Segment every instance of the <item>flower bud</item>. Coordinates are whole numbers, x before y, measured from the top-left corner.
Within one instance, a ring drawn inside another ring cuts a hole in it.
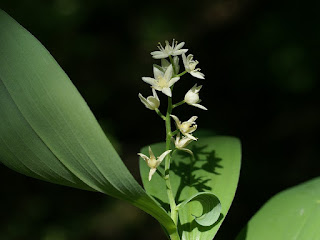
[[[199,92],[202,87],[203,86],[197,86],[197,84],[195,84],[186,94],[184,100],[187,104],[197,107],[204,110],[208,110],[205,107],[199,104],[197,104],[201,102],[201,100],[199,98]]]
[[[147,108],[151,110],[155,110],[155,109],[159,108],[160,104],[160,101],[156,93],[155,89],[152,88],[153,96],[150,96],[146,98],[148,99],[144,98],[139,92],[139,97],[141,101],[146,107]]]

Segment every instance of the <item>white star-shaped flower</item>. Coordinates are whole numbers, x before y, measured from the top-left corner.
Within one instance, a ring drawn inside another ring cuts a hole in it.
[[[177,134],[174,144],[175,142],[175,147],[180,150],[184,151],[192,155],[193,155],[193,152],[189,149],[185,148],[189,143],[193,141],[194,140],[189,138],[185,136],[184,135],[181,139],[180,137],[180,133],[178,133],[178,136]]]
[[[194,55],[190,54],[186,57],[186,56],[183,52],[182,57],[185,68],[185,70],[193,76],[200,79],[205,79],[204,76],[204,74],[199,71],[201,70],[200,68],[196,68],[196,66],[199,62],[197,60],[193,60],[193,56]]]
[[[149,96],[146,98],[143,97],[142,94],[138,93],[140,94],[138,95],[141,101],[145,106],[147,108],[151,110],[155,110],[155,109],[159,108],[160,104],[160,101],[154,88],[153,90],[152,88],[153,96]]]
[[[162,46],[160,42],[158,48],[160,50],[151,52],[152,57],[155,59],[159,59],[166,58],[170,56],[175,56],[183,54],[181,53],[185,53],[189,50],[187,49],[180,49],[186,44],[183,42],[179,43],[173,39],[172,45],[171,47],[168,41],[165,41],[165,47]]]
[[[163,153],[156,159],[156,158],[153,153],[150,146],[149,147],[149,153],[150,157],[148,157],[145,155],[141,153],[138,153],[138,155],[144,159],[149,167],[150,167],[149,178],[148,177],[149,181],[150,181],[154,173],[156,172],[157,168],[163,160],[172,150],[168,150]]]
[[[192,131],[193,133],[197,128],[197,124],[196,126],[195,120],[199,117],[195,116],[191,117],[189,120],[181,123],[181,122],[178,117],[177,117],[174,115],[170,115],[174,120],[177,127],[183,135],[193,140],[197,140],[198,139],[191,135]]]
[[[204,110],[208,110],[205,107],[199,104],[197,104],[201,102],[201,100],[199,98],[199,92],[202,87],[202,85],[198,87],[196,83],[186,94],[184,100],[187,104],[197,107]]]
[[[171,63],[167,68],[165,72],[163,72],[158,68],[155,66],[153,67],[154,77],[155,78],[147,77],[142,77],[142,80],[151,85],[152,87],[153,88],[159,91],[161,91],[166,95],[170,97],[172,96],[172,93],[170,87],[176,82],[180,79],[180,77],[176,77],[172,78],[173,70]]]

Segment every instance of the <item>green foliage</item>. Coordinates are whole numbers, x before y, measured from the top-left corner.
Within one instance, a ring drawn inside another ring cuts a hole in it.
[[[178,204],[188,200],[201,192],[207,192],[202,197],[207,196],[207,200],[212,203],[210,211],[201,205],[202,200],[198,201],[191,201],[179,210],[179,216],[180,222],[179,228],[182,239],[193,239],[210,240],[214,237],[226,216],[232,202],[237,186],[240,169],[240,161],[241,153],[239,140],[231,137],[209,137],[205,138],[201,138],[196,142],[194,142],[189,145],[194,154],[194,159],[188,154],[177,150],[173,155],[170,170],[170,176],[173,193]],[[165,209],[169,210],[169,204],[166,193],[166,186],[164,180],[157,174],[154,175],[151,181],[148,181],[148,176],[149,168],[141,158],[140,163],[140,171],[145,190],[154,197]],[[203,214],[211,212],[214,216],[219,205],[213,196],[217,196],[221,203],[221,214],[218,220],[214,224],[210,224],[195,220],[195,216],[199,217]],[[165,147],[164,143],[150,145],[156,156],[160,154],[164,151]],[[146,147],[141,150],[145,155],[148,151]],[[160,171],[164,170],[163,162],[160,166]],[[206,224],[211,226],[200,226]]]
[[[221,213],[221,204],[219,200],[214,194],[207,192],[199,192],[194,195],[180,204],[178,205],[179,209],[179,212],[182,212],[182,210],[187,204],[192,202],[197,201],[201,204],[202,209],[202,215],[200,216],[196,216],[192,214],[196,223],[202,226],[204,226],[208,227],[212,225],[218,220]],[[197,208],[188,207],[187,211],[197,211]]]
[[[155,217],[166,229],[170,235],[177,236],[176,227],[170,217],[140,186],[131,175],[108,140],[85,102],[68,77],[49,53],[30,33],[4,12],[0,10],[0,148],[0,161],[11,169],[28,176],[55,183],[82,189],[101,192],[120,199],[128,201]]]
[[[237,238],[237,240],[271,240],[289,240],[293,239],[306,240],[315,240],[320,239],[320,230],[319,226],[320,218],[320,179],[319,177],[284,191],[276,195],[267,202],[252,218],[241,232]]]

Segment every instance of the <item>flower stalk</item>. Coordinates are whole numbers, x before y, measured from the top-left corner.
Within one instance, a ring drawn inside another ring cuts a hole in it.
[[[173,91],[174,85],[181,79],[179,78],[189,72],[191,76],[200,79],[204,79],[204,75],[196,66],[199,62],[193,59],[193,54],[185,55],[188,49],[181,49],[186,44],[183,42],[179,43],[174,40],[171,46],[167,40],[164,47],[160,44],[157,51],[151,52],[152,58],[161,60],[161,65],[153,64],[153,73],[154,77],[142,77],[143,81],[151,85],[153,95],[145,98],[139,93],[139,98],[146,108],[153,110],[164,120],[166,132],[165,143],[165,150],[159,157],[155,157],[149,146],[149,157],[141,153],[138,153],[146,162],[150,168],[149,177],[150,182],[154,173],[157,172],[165,182],[167,195],[170,208],[170,215],[175,225],[178,226],[178,208],[175,200],[174,191],[172,188],[170,174],[170,165],[173,160],[172,156],[175,151],[183,151],[188,153],[193,157],[193,152],[186,147],[193,141],[197,141],[197,138],[192,135],[197,128],[196,122],[197,116],[193,116],[187,121],[181,122],[178,117],[172,114],[172,110],[186,103],[191,106],[206,110],[206,108],[200,104],[199,92],[202,86],[195,85],[188,91],[183,100],[174,104],[172,102]],[[166,113],[162,114],[159,109],[160,104],[160,100],[157,95],[156,91],[162,92],[167,98],[168,103]],[[183,65],[185,69],[180,74],[179,55],[182,55]],[[180,240],[180,234],[169,235],[172,240]],[[156,168],[164,161],[164,174]],[[175,123],[176,129],[172,131],[171,118]]]
[[[176,225],[177,225],[178,217],[178,212],[172,190],[170,178],[170,170],[171,156],[170,154],[166,156],[165,161],[165,177],[167,192],[169,202],[171,211],[170,215],[175,224]],[[170,117],[172,110],[172,98],[168,96],[168,105],[165,123],[166,129],[166,151],[170,149],[172,132],[171,131],[171,117]]]

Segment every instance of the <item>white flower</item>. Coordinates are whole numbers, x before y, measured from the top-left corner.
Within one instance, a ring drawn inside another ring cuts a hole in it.
[[[176,135],[175,143],[175,147],[180,150],[184,151],[192,155],[193,155],[193,152],[189,149],[185,148],[192,140],[193,142],[193,139],[183,136],[184,137],[180,138],[180,133],[178,133],[177,137]]]
[[[205,107],[199,104],[197,104],[201,102],[201,100],[199,98],[199,92],[202,87],[202,85],[198,87],[196,83],[186,94],[184,100],[187,104],[197,107],[204,110],[208,110]]]
[[[199,117],[195,116],[191,117],[189,120],[182,123],[181,122],[175,115],[170,115],[174,120],[176,124],[177,127],[183,135],[193,140],[197,140],[198,139],[191,135],[192,131],[193,133],[197,128],[197,124],[196,126],[195,120]]]
[[[145,155],[141,153],[138,153],[138,155],[144,159],[149,167],[150,167],[149,178],[148,177],[149,181],[150,181],[154,173],[156,172],[157,168],[163,160],[172,150],[168,150],[163,153],[156,159],[156,158],[153,153],[150,146],[149,147],[149,153],[150,157],[148,157]]]
[[[140,94],[138,95],[141,101],[145,106],[147,108],[151,110],[155,110],[155,109],[159,108],[160,105],[160,101],[154,88],[153,90],[152,88],[153,96],[150,96],[146,98],[143,97],[142,94],[138,93]]]
[[[183,42],[179,43],[173,39],[172,45],[171,47],[168,41],[165,41],[166,44],[164,48],[161,44],[160,42],[158,48],[161,51],[155,51],[151,52],[152,57],[156,59],[160,59],[169,57],[170,56],[175,56],[180,55],[188,51],[188,49],[181,49],[184,45],[185,43]]]
[[[147,77],[142,77],[142,80],[151,85],[152,87],[153,88],[159,91],[161,91],[165,94],[170,97],[172,96],[172,93],[170,87],[176,82],[180,79],[180,77],[176,77],[172,78],[173,70],[171,63],[167,68],[165,72],[163,72],[155,66],[153,67],[154,77],[155,78]]]
[[[193,60],[193,56],[194,55],[190,54],[186,57],[186,56],[183,52],[182,57],[185,68],[185,70],[193,76],[200,79],[205,79],[204,76],[204,74],[199,71],[201,70],[200,68],[196,68],[196,66],[199,62],[197,60]]]

